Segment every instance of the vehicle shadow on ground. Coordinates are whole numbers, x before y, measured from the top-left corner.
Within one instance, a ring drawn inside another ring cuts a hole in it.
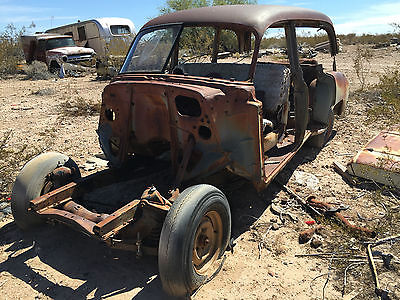
[[[0,272],[6,271],[15,277],[23,281],[37,291],[54,299],[80,299],[84,298],[101,299],[126,293],[135,294],[134,299],[168,299],[167,295],[163,292],[158,273],[157,257],[145,257],[139,260],[135,259],[135,253],[111,249],[101,242],[77,233],[71,229],[62,225],[51,226],[45,225],[27,233],[21,232],[13,221],[0,229],[0,245],[10,245],[4,250],[8,257],[4,262],[0,263]],[[265,211],[282,188],[275,180],[262,194],[258,194],[249,182],[243,182],[230,191],[225,191],[230,202],[232,214],[232,237],[235,239],[248,230]],[[296,155],[280,174],[278,179],[282,184],[286,184],[294,171],[299,165],[315,159],[320,149],[304,147]],[[37,257],[43,263],[70,278],[84,282],[76,288],[72,288],[70,282],[63,284],[62,280],[54,282],[52,276],[46,276],[46,270],[30,266],[30,260]]]
[[[252,225],[256,222],[270,205],[272,201],[276,198],[278,193],[282,190],[282,186],[280,184],[286,185],[295,170],[302,164],[315,160],[321,150],[320,148],[316,148],[303,146],[288,164],[262,193],[257,193],[257,192],[250,182],[244,182],[241,186],[239,182],[231,191],[224,191],[227,195],[231,207],[232,219],[232,238],[234,239],[238,238],[241,234],[249,230]],[[331,139],[337,133],[333,132]]]
[[[87,237],[61,225],[51,226],[41,226],[34,231],[27,233],[22,233],[12,221],[0,229],[0,245],[9,245],[4,251],[9,257],[0,264],[0,273],[4,271],[23,281],[37,291],[53,299],[102,299],[132,291],[136,288],[138,291],[134,299],[169,299],[163,291],[158,275],[157,257],[146,257],[138,260],[134,257],[136,253],[111,249],[100,242]],[[42,269],[31,266],[30,260],[37,257],[42,262],[55,270],[72,279],[77,279],[84,282],[76,288],[71,288],[71,282],[62,284],[67,280],[54,280],[52,275],[46,275],[47,266]]]

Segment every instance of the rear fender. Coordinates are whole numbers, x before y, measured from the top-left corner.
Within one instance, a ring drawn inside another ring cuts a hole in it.
[[[347,104],[349,92],[349,83],[347,79],[343,73],[334,71],[330,71],[332,72],[328,72],[328,74],[332,75],[335,81],[336,90],[335,97],[335,101],[332,106],[333,108],[334,113],[340,116],[343,116]]]

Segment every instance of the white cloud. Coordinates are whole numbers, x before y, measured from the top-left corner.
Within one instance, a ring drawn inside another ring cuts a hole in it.
[[[338,33],[373,33],[371,34],[380,33],[387,33],[391,32],[393,28],[389,25],[390,23],[399,22],[400,18],[400,13],[395,15],[390,15],[378,17],[372,17],[366,18],[359,20],[350,21],[338,24],[335,25],[335,28]]]
[[[42,12],[50,10],[50,8],[39,7],[29,6],[14,5],[4,4],[0,4],[0,15],[17,14],[29,12],[30,13],[42,13]]]
[[[392,3],[386,3],[376,4],[362,10],[357,13],[353,13],[349,15],[344,15],[332,18],[335,23],[335,28],[338,33],[373,33],[371,34],[380,33],[388,33],[392,31],[392,27],[388,24],[400,21],[400,2],[394,2]]]
[[[44,21],[59,20],[64,20],[77,19],[80,17],[78,16],[60,16],[50,17],[52,16],[47,17],[43,17],[23,16],[18,16],[16,17],[12,17],[3,19],[2,22],[3,23],[17,23],[36,22]]]

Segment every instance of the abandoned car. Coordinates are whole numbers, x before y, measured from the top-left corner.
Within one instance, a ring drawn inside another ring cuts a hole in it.
[[[73,39],[76,45],[87,47],[94,49],[96,53],[96,70],[98,75],[103,77],[109,75],[114,76],[118,71],[117,66],[121,66],[131,43],[136,35],[136,31],[134,25],[131,20],[124,18],[99,18],[91,20],[79,21],[77,23],[69,24],[54,28],[48,29],[45,33],[54,33],[72,36]]]
[[[21,41],[26,61],[29,64],[36,60],[46,63],[50,71],[57,72],[63,63],[72,63],[89,62],[93,60],[96,53],[93,49],[76,46],[71,36],[55,34],[35,34],[33,35],[27,35],[21,36]]]
[[[26,164],[16,179],[12,196],[12,209],[15,221],[20,228],[28,229],[45,220],[55,220],[72,226],[86,234],[102,240],[112,247],[135,251],[138,257],[144,254],[158,255],[159,272],[164,290],[174,296],[188,296],[217,272],[222,256],[229,244],[231,233],[231,214],[229,204],[223,192],[212,184],[237,176],[249,180],[258,191],[265,189],[305,143],[322,148],[331,135],[335,114],[343,115],[348,95],[348,83],[344,75],[336,70],[335,56],[338,51],[337,40],[331,20],[323,13],[301,8],[266,5],[239,5],[199,8],[163,15],[150,21],[141,28],[130,48],[119,74],[104,89],[97,133],[102,149],[109,162],[110,168],[82,178],[77,164],[66,155],[52,152],[40,155]],[[296,29],[307,27],[325,31],[329,39],[332,58],[332,71],[325,71],[315,59],[299,60]],[[287,56],[269,62],[259,55],[261,42],[266,30],[280,28],[285,32],[282,38],[287,44]]]

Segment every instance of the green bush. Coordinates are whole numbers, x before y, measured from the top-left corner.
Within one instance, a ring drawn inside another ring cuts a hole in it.
[[[16,74],[18,71],[18,64],[22,62],[24,59],[23,51],[20,42],[20,37],[25,29],[17,30],[16,27],[11,24],[6,27],[4,32],[0,34],[0,77],[4,77],[8,75]]]

